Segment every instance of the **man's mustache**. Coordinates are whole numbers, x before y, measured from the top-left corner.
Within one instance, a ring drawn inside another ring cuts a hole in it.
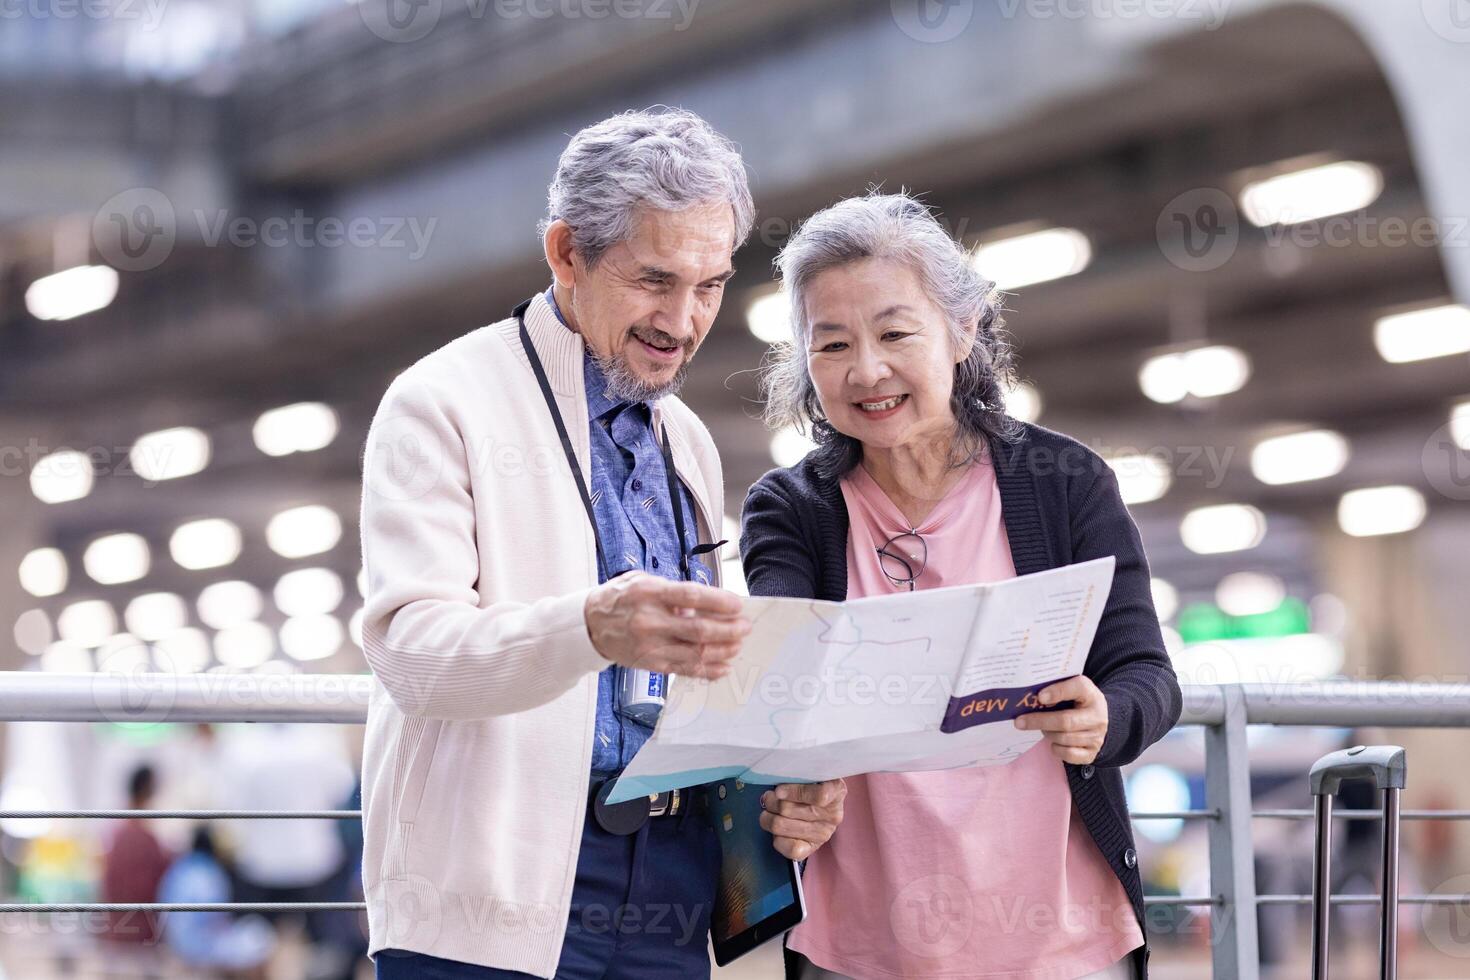
[[[656,328],[648,327],[634,327],[629,331],[630,335],[648,344],[664,348],[679,347],[683,348],[687,353],[692,352],[693,344],[693,338],[681,341],[669,334]]]

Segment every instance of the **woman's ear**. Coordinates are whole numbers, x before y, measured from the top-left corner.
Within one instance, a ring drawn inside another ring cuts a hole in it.
[[[978,330],[978,320],[969,323],[965,332],[956,346],[954,361],[955,365],[962,363],[970,356],[975,343]]]
[[[543,236],[543,245],[545,257],[557,284],[568,290],[576,284],[576,259],[571,226],[561,219],[557,219],[549,224]]]

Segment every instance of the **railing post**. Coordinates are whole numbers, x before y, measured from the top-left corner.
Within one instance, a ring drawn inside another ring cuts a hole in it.
[[[1239,684],[1220,685],[1224,709],[1222,723],[1205,726],[1206,805],[1219,810],[1220,818],[1208,822],[1208,845],[1211,891],[1223,900],[1211,917],[1212,975],[1217,980],[1259,980],[1259,951],[1251,808],[1250,775],[1246,734],[1247,724],[1245,697]]]

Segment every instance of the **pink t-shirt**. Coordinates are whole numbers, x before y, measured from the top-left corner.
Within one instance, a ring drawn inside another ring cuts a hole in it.
[[[809,918],[789,935],[789,945],[819,966],[861,980],[884,978],[1006,978],[1010,980],[1073,980],[1110,967],[1144,941],[1127,895],[1101,854],[1073,804],[1063,767],[1043,740],[1007,766],[849,777],[844,821],[828,844],[807,861],[804,879]],[[974,465],[916,529],[927,543],[927,565],[915,584],[920,590],[1015,577],[993,467],[982,461]],[[861,465],[840,482],[850,521],[848,545],[848,599],[900,591],[880,570],[876,551],[889,537],[911,529],[902,514]]]

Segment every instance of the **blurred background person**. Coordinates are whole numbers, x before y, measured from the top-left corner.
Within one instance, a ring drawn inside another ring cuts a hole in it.
[[[149,825],[149,817],[124,819],[110,834],[103,862],[100,893],[102,902],[120,904],[153,903],[157,901],[158,887],[173,857],[159,842]],[[128,910],[108,912],[104,939],[123,948],[115,954],[137,963],[147,974],[162,968],[157,948],[161,938],[159,913]],[[157,789],[155,773],[151,766],[143,765],[133,770],[128,779],[128,809],[149,810]]]
[[[237,917],[226,911],[174,911],[166,914],[163,924],[164,936],[169,947],[187,968],[197,971],[208,971],[236,980],[263,980],[267,975],[266,967],[277,944],[275,930],[264,917],[253,913]],[[172,863],[160,882],[158,901],[166,903],[189,904],[227,903],[234,900],[230,875],[220,861],[209,826],[201,825],[195,829],[191,848]]]
[[[317,810],[340,809],[357,781],[336,732],[322,726],[274,724],[240,726],[232,731],[227,753],[228,798],[236,809]],[[343,876],[349,873],[342,835],[332,819],[273,820],[251,819],[232,821],[233,861],[237,878],[236,901],[252,903],[315,903],[339,900]],[[333,924],[344,913],[314,910],[303,912],[272,911],[265,915],[273,924],[294,923],[303,926],[311,949],[307,970],[312,980],[353,976],[356,950],[344,946],[342,933]]]

